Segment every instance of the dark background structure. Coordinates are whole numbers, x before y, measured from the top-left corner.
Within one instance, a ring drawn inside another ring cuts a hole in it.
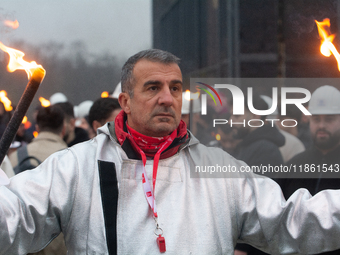
[[[153,0],[153,47],[170,51],[182,59],[181,66],[185,77],[332,77],[336,78],[340,77],[336,62],[333,56],[327,58],[321,55],[319,50],[320,42],[314,19],[320,21],[330,17],[332,33],[338,34],[340,1],[318,0],[199,0],[195,1],[185,0]],[[333,43],[339,48],[340,44],[337,37]]]

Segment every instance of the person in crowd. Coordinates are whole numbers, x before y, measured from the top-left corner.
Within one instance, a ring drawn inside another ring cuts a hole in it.
[[[89,122],[93,131],[94,134],[97,134],[97,129],[104,125],[108,122],[114,121],[116,117],[121,110],[121,108],[119,104],[118,99],[110,97],[106,97],[108,98],[100,98],[95,101],[90,109],[89,114]]]
[[[93,103],[94,102],[90,100],[86,100],[76,106],[74,106],[74,114],[76,119],[75,124],[75,126],[83,129],[86,131],[89,137],[89,138],[93,138],[95,134],[94,134],[89,122],[88,118],[90,109],[92,107]]]
[[[298,138],[303,144],[305,148],[309,148],[312,144],[311,134],[310,134],[308,122],[308,118],[304,115],[302,113],[295,105],[289,104],[287,105],[286,106],[286,115],[280,115],[279,118],[280,119],[278,127],[282,130],[289,133],[294,136]],[[299,123],[294,127],[292,126],[296,123]],[[285,125],[282,125],[282,124],[284,120]],[[295,122],[294,122],[290,120],[295,120]]]
[[[64,114],[61,108],[57,106],[52,106],[48,107],[41,107],[38,112],[36,122],[37,120],[36,129],[38,132],[38,136],[32,140],[32,142],[28,144],[26,149],[29,156],[34,156],[41,162],[43,161],[54,152],[67,148],[67,144],[63,141],[64,127]],[[9,158],[14,168],[20,163],[18,159],[22,146],[18,150],[10,154]],[[31,161],[32,165],[38,163],[34,161]]]
[[[160,50],[153,49],[139,52],[128,59],[122,70],[122,92],[118,98],[123,111],[117,116],[114,123],[110,122],[100,128],[95,138],[54,154],[33,170],[24,172],[13,177],[8,185],[0,187],[0,254],[20,254],[40,250],[58,234],[63,231],[69,254],[160,254],[232,254],[237,240],[251,244],[271,254],[303,253],[308,254],[339,248],[340,222],[340,204],[338,200],[340,191],[324,191],[313,198],[304,190],[297,191],[288,201],[284,200],[280,187],[270,178],[258,178],[251,172],[238,172],[227,174],[225,178],[191,178],[190,164],[232,166],[239,170],[248,167],[245,163],[237,160],[219,148],[210,148],[203,145],[186,129],[185,123],[181,121],[182,77],[178,58],[170,53]],[[320,207],[320,203],[327,205],[328,211]]]
[[[296,137],[298,130],[297,132],[297,127],[298,123],[295,127],[294,124],[296,123],[290,123],[283,126],[281,122],[281,121],[288,118],[284,117],[280,117],[277,110],[275,110],[275,112],[266,118],[271,119],[280,120],[280,122],[273,122],[280,132],[285,138],[285,144],[279,148],[283,158],[283,160],[285,163],[293,157],[301,152],[302,152],[306,149],[305,148],[302,142]],[[272,103],[272,99],[269,97],[261,94],[261,98],[267,103],[269,109],[270,106],[271,108]],[[293,105],[287,105],[288,110],[289,109],[291,109],[291,106],[297,107]],[[300,119],[296,119],[297,124],[299,120]],[[287,111],[290,112],[289,110]]]
[[[88,133],[84,129],[75,126],[75,120],[74,109],[73,105],[69,102],[60,102],[62,103],[57,103],[54,105],[58,105],[63,111],[65,115],[64,124],[65,125],[64,140],[67,144],[70,147],[78,143],[86,141],[90,139]]]
[[[308,109],[312,115],[309,119],[309,126],[313,141],[313,146],[309,148],[305,151],[297,155],[289,161],[288,160],[287,165],[302,166],[306,167],[311,166],[317,168],[322,167],[336,171],[340,161],[339,154],[340,156],[340,92],[337,88],[327,85],[320,87],[313,92]],[[294,179],[287,179],[281,180],[281,184],[284,195],[287,199],[297,188],[306,188],[313,195],[322,190],[327,189],[340,189],[340,183],[338,178],[327,178],[327,173],[323,171],[315,170],[319,173],[317,178],[308,178],[308,173],[304,178]]]

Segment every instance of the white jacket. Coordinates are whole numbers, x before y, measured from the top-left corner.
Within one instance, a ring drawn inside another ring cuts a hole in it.
[[[154,233],[155,225],[150,208],[144,196],[141,177],[141,161],[129,159],[113,135],[113,125],[108,124],[101,129],[98,137],[54,154],[34,170],[24,172],[12,178],[9,185],[0,187],[0,254],[24,254],[42,249],[63,230],[69,254],[114,254],[117,247],[118,254],[159,254]],[[190,142],[184,145],[177,154],[169,158],[160,160],[155,194],[160,226],[163,230],[166,243],[166,254],[233,254],[235,244],[238,239],[245,241],[271,254],[300,253],[318,253],[330,249],[340,248],[340,191],[322,191],[312,199],[306,190],[298,190],[286,203],[278,185],[268,178],[256,178],[251,174],[236,173],[226,178],[190,178],[189,164],[208,164],[233,165],[239,168],[244,164],[217,148],[207,148],[201,144],[191,135]],[[152,177],[152,161],[147,161],[147,171],[150,181]]]

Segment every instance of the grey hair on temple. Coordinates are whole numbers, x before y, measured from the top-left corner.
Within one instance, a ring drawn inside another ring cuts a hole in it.
[[[122,92],[127,92],[132,99],[133,95],[134,79],[133,73],[133,70],[135,65],[139,60],[144,59],[155,62],[159,62],[165,64],[179,64],[180,60],[179,58],[169,52],[157,49],[147,49],[149,50],[144,50],[132,56],[127,60],[122,69],[121,76],[121,84]]]

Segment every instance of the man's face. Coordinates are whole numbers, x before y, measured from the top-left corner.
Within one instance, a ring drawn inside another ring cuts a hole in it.
[[[315,146],[319,148],[322,152],[327,152],[335,148],[339,144],[340,140],[340,115],[314,115],[310,117],[310,129],[312,137],[314,141]]]
[[[165,136],[169,134],[178,127],[181,117],[182,93],[182,75],[179,66],[176,64],[165,64],[142,59],[137,62],[133,70],[134,81],[133,96],[132,98],[125,92],[126,103],[123,109],[127,114],[128,118],[128,125],[138,132],[148,136],[157,137]]]

